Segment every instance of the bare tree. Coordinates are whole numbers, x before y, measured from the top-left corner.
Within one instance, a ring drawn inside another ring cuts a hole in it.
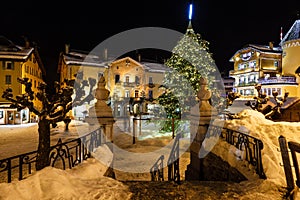
[[[27,108],[39,117],[38,126],[39,141],[38,146],[36,162],[36,170],[40,170],[49,165],[50,163],[49,156],[51,148],[50,147],[50,127],[51,123],[55,128],[57,122],[63,121],[68,118],[67,114],[72,108],[76,106],[81,105],[85,102],[89,102],[95,98],[92,94],[92,90],[96,83],[96,79],[89,78],[89,81],[85,80],[81,82],[80,73],[78,78],[70,80],[65,80],[61,83],[56,82],[54,83],[55,93],[54,95],[48,95],[46,91],[47,85],[43,83],[38,86],[38,92],[35,94],[32,89],[32,84],[28,78],[17,78],[18,82],[25,85],[25,94],[17,95],[14,99],[11,87],[7,89],[3,92],[2,98],[4,98],[11,102],[11,107],[15,108],[19,111],[25,108]],[[42,108],[38,109],[34,106],[33,101],[35,97],[42,102]],[[84,99],[85,93],[83,88],[90,85],[90,92]],[[71,98],[74,93],[74,88],[76,88],[75,97]]]

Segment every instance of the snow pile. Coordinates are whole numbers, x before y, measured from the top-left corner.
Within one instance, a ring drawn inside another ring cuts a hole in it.
[[[279,143],[278,139],[281,135],[285,137],[287,141],[291,141],[300,142],[300,122],[274,122],[265,118],[263,114],[257,111],[246,109],[239,113],[240,119],[227,120],[225,123],[225,127],[243,132],[255,137],[259,139],[263,142],[264,146],[262,150],[262,158],[264,171],[268,179],[272,181],[277,184],[286,186],[286,181],[282,161]]]
[[[0,183],[0,199],[11,200],[21,199],[23,200],[42,199],[49,200],[74,199],[78,200],[95,199],[111,200],[124,199],[130,199],[132,194],[129,191],[127,186],[120,182],[111,178],[103,176],[107,169],[107,167],[94,159],[89,159],[72,169],[62,170],[57,168],[47,167],[42,170],[36,172],[31,176],[21,181],[15,181],[10,184],[4,183]]]

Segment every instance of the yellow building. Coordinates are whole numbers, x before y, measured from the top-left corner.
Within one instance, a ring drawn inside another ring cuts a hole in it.
[[[282,48],[282,66],[283,64],[282,75],[285,76],[295,76],[296,73],[297,82],[299,85],[300,81],[299,79],[300,65],[300,20],[296,20],[282,40],[281,39],[280,45]],[[300,97],[300,91],[298,86],[297,92],[297,96]]]
[[[71,49],[69,44],[66,44],[64,51],[60,53],[59,58],[58,64],[58,68],[57,72],[58,72],[60,78],[60,82],[62,82],[66,79],[70,80],[75,79],[78,72],[81,72],[83,77],[82,76],[81,80],[88,80],[88,78],[93,78],[98,80],[100,76],[104,75],[105,71],[108,67],[107,62],[102,60],[100,55],[95,55],[87,52],[76,50]],[[78,119],[83,119],[87,113],[86,113],[90,106],[88,103],[82,105],[72,109],[72,111],[68,114],[72,117],[76,117]],[[83,89],[85,89],[86,95],[89,91],[89,88],[87,87]],[[94,104],[93,100],[90,104]]]
[[[161,85],[164,78],[164,73],[168,68],[162,64],[147,62],[140,62],[135,60],[130,57],[126,57],[118,59],[112,59],[107,56],[107,49],[104,53],[105,56],[99,55],[95,55],[85,52],[71,50],[69,45],[65,45],[65,51],[60,54],[59,59],[58,73],[60,74],[60,79],[61,83],[65,79],[74,79],[76,74],[80,71],[83,75],[82,80],[88,80],[88,78],[99,80],[100,76],[104,76],[106,81],[106,87],[110,92],[109,103],[113,109],[114,115],[119,117],[126,116],[135,109],[140,111],[147,112],[152,106],[148,104],[155,104],[154,99],[158,97],[162,92],[159,86]],[[72,109],[72,113],[70,115],[77,119],[82,119],[89,114],[87,113],[89,109],[95,102],[95,98],[94,100],[81,106]],[[90,87],[85,87],[85,93],[88,94]],[[135,101],[136,106],[132,105]],[[139,104],[143,101],[143,105]]]
[[[296,82],[295,77],[282,77],[281,73],[282,69],[281,54],[282,52],[280,47],[274,47],[273,43],[269,43],[269,46],[258,45],[250,44],[239,50],[238,50],[230,60],[232,62],[234,62],[234,70],[229,71],[229,76],[235,78],[234,91],[242,95],[241,98],[252,98],[258,94],[254,87],[258,83],[262,84],[262,91],[266,93],[268,96],[272,96],[272,92],[276,90],[279,94],[279,96],[283,96],[285,90],[291,86],[294,87],[296,86]]]
[[[155,99],[162,94],[163,90],[160,89],[166,72],[170,69],[163,64],[151,62],[139,62],[129,57],[125,57],[112,62],[109,65],[107,76],[107,86],[111,93],[111,100],[115,116],[127,116],[129,111],[136,112],[149,113],[153,109],[156,104]]]
[[[39,84],[44,82],[43,77],[45,74],[45,70],[40,57],[38,51],[36,47],[31,47],[29,42],[25,40],[25,46],[20,46],[15,44],[11,41],[3,36],[0,36],[0,86],[2,87],[2,91],[8,88],[11,88],[13,92],[13,96],[19,95],[25,93],[25,86],[21,84],[17,81],[17,78],[28,78],[32,84],[32,88],[35,93],[39,90],[37,88]],[[0,124],[16,124],[25,123],[36,120],[36,117],[33,113],[30,117],[29,109],[25,109],[19,112],[15,109],[9,108],[10,103],[5,99],[1,98],[2,94],[0,97]],[[41,109],[42,105],[40,101],[35,98],[33,101],[34,105],[37,109]]]
[[[300,40],[299,36],[300,26],[300,20],[296,20],[285,36],[279,44],[279,47],[274,47],[273,43],[269,43],[269,46],[255,45],[250,44],[239,50],[234,54],[230,61],[234,63],[234,70],[229,71],[229,76],[235,78],[234,91],[239,93],[243,96],[240,98],[245,98],[249,97],[252,98],[258,94],[254,88],[254,86],[258,83],[262,85],[262,91],[269,96],[272,96],[272,91],[278,91],[280,97],[284,96],[285,92],[289,92],[289,97],[300,97],[300,90],[299,86],[300,80],[297,70],[300,72]]]

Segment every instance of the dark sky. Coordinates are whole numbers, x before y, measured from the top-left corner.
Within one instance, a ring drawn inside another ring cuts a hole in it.
[[[119,1],[91,1],[86,0],[70,1],[38,1],[28,0],[19,2],[13,1],[1,2],[0,34],[18,44],[23,44],[22,36],[26,36],[29,40],[37,43],[42,60],[48,73],[47,82],[57,79],[56,71],[59,53],[64,49],[64,44],[69,43],[73,49],[89,51],[107,38],[124,31],[141,27],[159,27],[172,29],[184,33],[188,24],[188,4],[193,1],[183,0]],[[201,34],[202,38],[210,42],[210,50],[219,69],[227,72],[233,68],[233,64],[228,61],[235,52],[248,43],[268,45],[269,41],[273,41],[276,47],[279,42],[280,29],[282,25],[284,35],[297,18],[297,13],[300,9],[300,0],[294,0],[277,1],[271,0],[231,0],[227,1],[215,0],[194,0],[193,27],[195,31]]]

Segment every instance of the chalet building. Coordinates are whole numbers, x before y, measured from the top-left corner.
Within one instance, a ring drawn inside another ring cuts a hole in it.
[[[233,90],[241,94],[243,98],[252,98],[257,95],[257,91],[253,87],[258,83],[262,85],[262,91],[269,96],[272,96],[272,91],[278,91],[280,97],[284,96],[285,92],[288,92],[290,97],[300,97],[300,90],[299,86],[300,81],[299,76],[296,72],[298,69],[300,73],[300,59],[298,55],[300,54],[300,41],[299,36],[300,24],[300,20],[296,20],[295,22],[276,48],[271,41],[268,46],[248,44],[233,55],[230,61],[234,63],[234,70],[229,71],[229,76],[234,78],[235,82]]]
[[[28,78],[32,84],[32,88],[35,93],[39,90],[37,88],[40,83],[44,83],[43,78],[45,75],[45,70],[37,49],[37,47],[31,47],[29,41],[25,41],[25,46],[20,46],[15,44],[4,36],[0,36],[0,84],[2,88],[2,94],[4,89],[10,88],[12,89],[14,97],[21,94],[25,93],[25,86],[18,82],[16,78]],[[30,113],[28,109],[24,109],[18,112],[17,109],[10,108],[10,102],[0,96],[0,124],[20,124],[29,122],[37,120],[37,116],[32,113]],[[42,109],[42,103],[37,99],[33,100],[34,106],[38,109]]]
[[[88,80],[88,78],[92,78],[99,80],[100,76],[104,76],[106,81],[106,87],[110,92],[109,103],[113,109],[114,116],[119,117],[127,116],[131,113],[141,112],[146,113],[155,106],[155,99],[163,92],[159,87],[162,83],[164,75],[168,68],[162,64],[147,62],[141,62],[140,57],[138,62],[130,57],[126,57],[118,59],[112,59],[107,56],[107,52],[104,52],[104,57],[101,55],[93,55],[89,53],[70,49],[69,45],[65,45],[65,51],[60,54],[59,59],[58,73],[60,74],[60,79],[61,83],[65,79],[74,79],[79,71],[83,75],[82,80]],[[84,119],[85,116],[88,116],[88,110],[95,102],[95,98],[92,102],[72,109],[72,113],[69,114],[77,119]],[[86,95],[89,91],[88,87],[86,89]]]
[[[234,110],[237,112],[246,108],[243,99],[251,99],[255,96],[257,96],[257,92],[254,87],[257,83],[261,84],[263,93],[270,97],[269,106],[275,107],[276,103],[272,97],[273,91],[278,91],[278,98],[282,98],[287,91],[289,95],[286,102],[284,102],[280,109],[282,114],[281,121],[288,121],[292,122],[296,121],[300,121],[300,56],[300,21],[298,18],[294,23],[278,45],[278,47],[274,47],[273,43],[269,43],[269,46],[255,45],[250,44],[239,50],[234,54],[230,61],[234,63],[234,70],[229,71],[229,76],[235,78],[233,91],[238,92],[242,96],[233,105],[232,111]]]
[[[234,70],[229,71],[229,76],[234,78],[235,80],[233,91],[239,93],[241,97],[248,98],[252,98],[258,94],[254,87],[258,83],[262,83],[262,89],[266,94],[270,96],[272,95],[272,91],[277,90],[280,95],[284,94],[285,89],[290,87],[291,84],[293,88],[296,87],[296,81],[295,77],[282,77],[281,73],[282,71],[282,64],[281,59],[282,51],[280,47],[274,47],[271,42],[268,46],[249,44],[245,46],[234,54],[230,61],[234,63]]]

